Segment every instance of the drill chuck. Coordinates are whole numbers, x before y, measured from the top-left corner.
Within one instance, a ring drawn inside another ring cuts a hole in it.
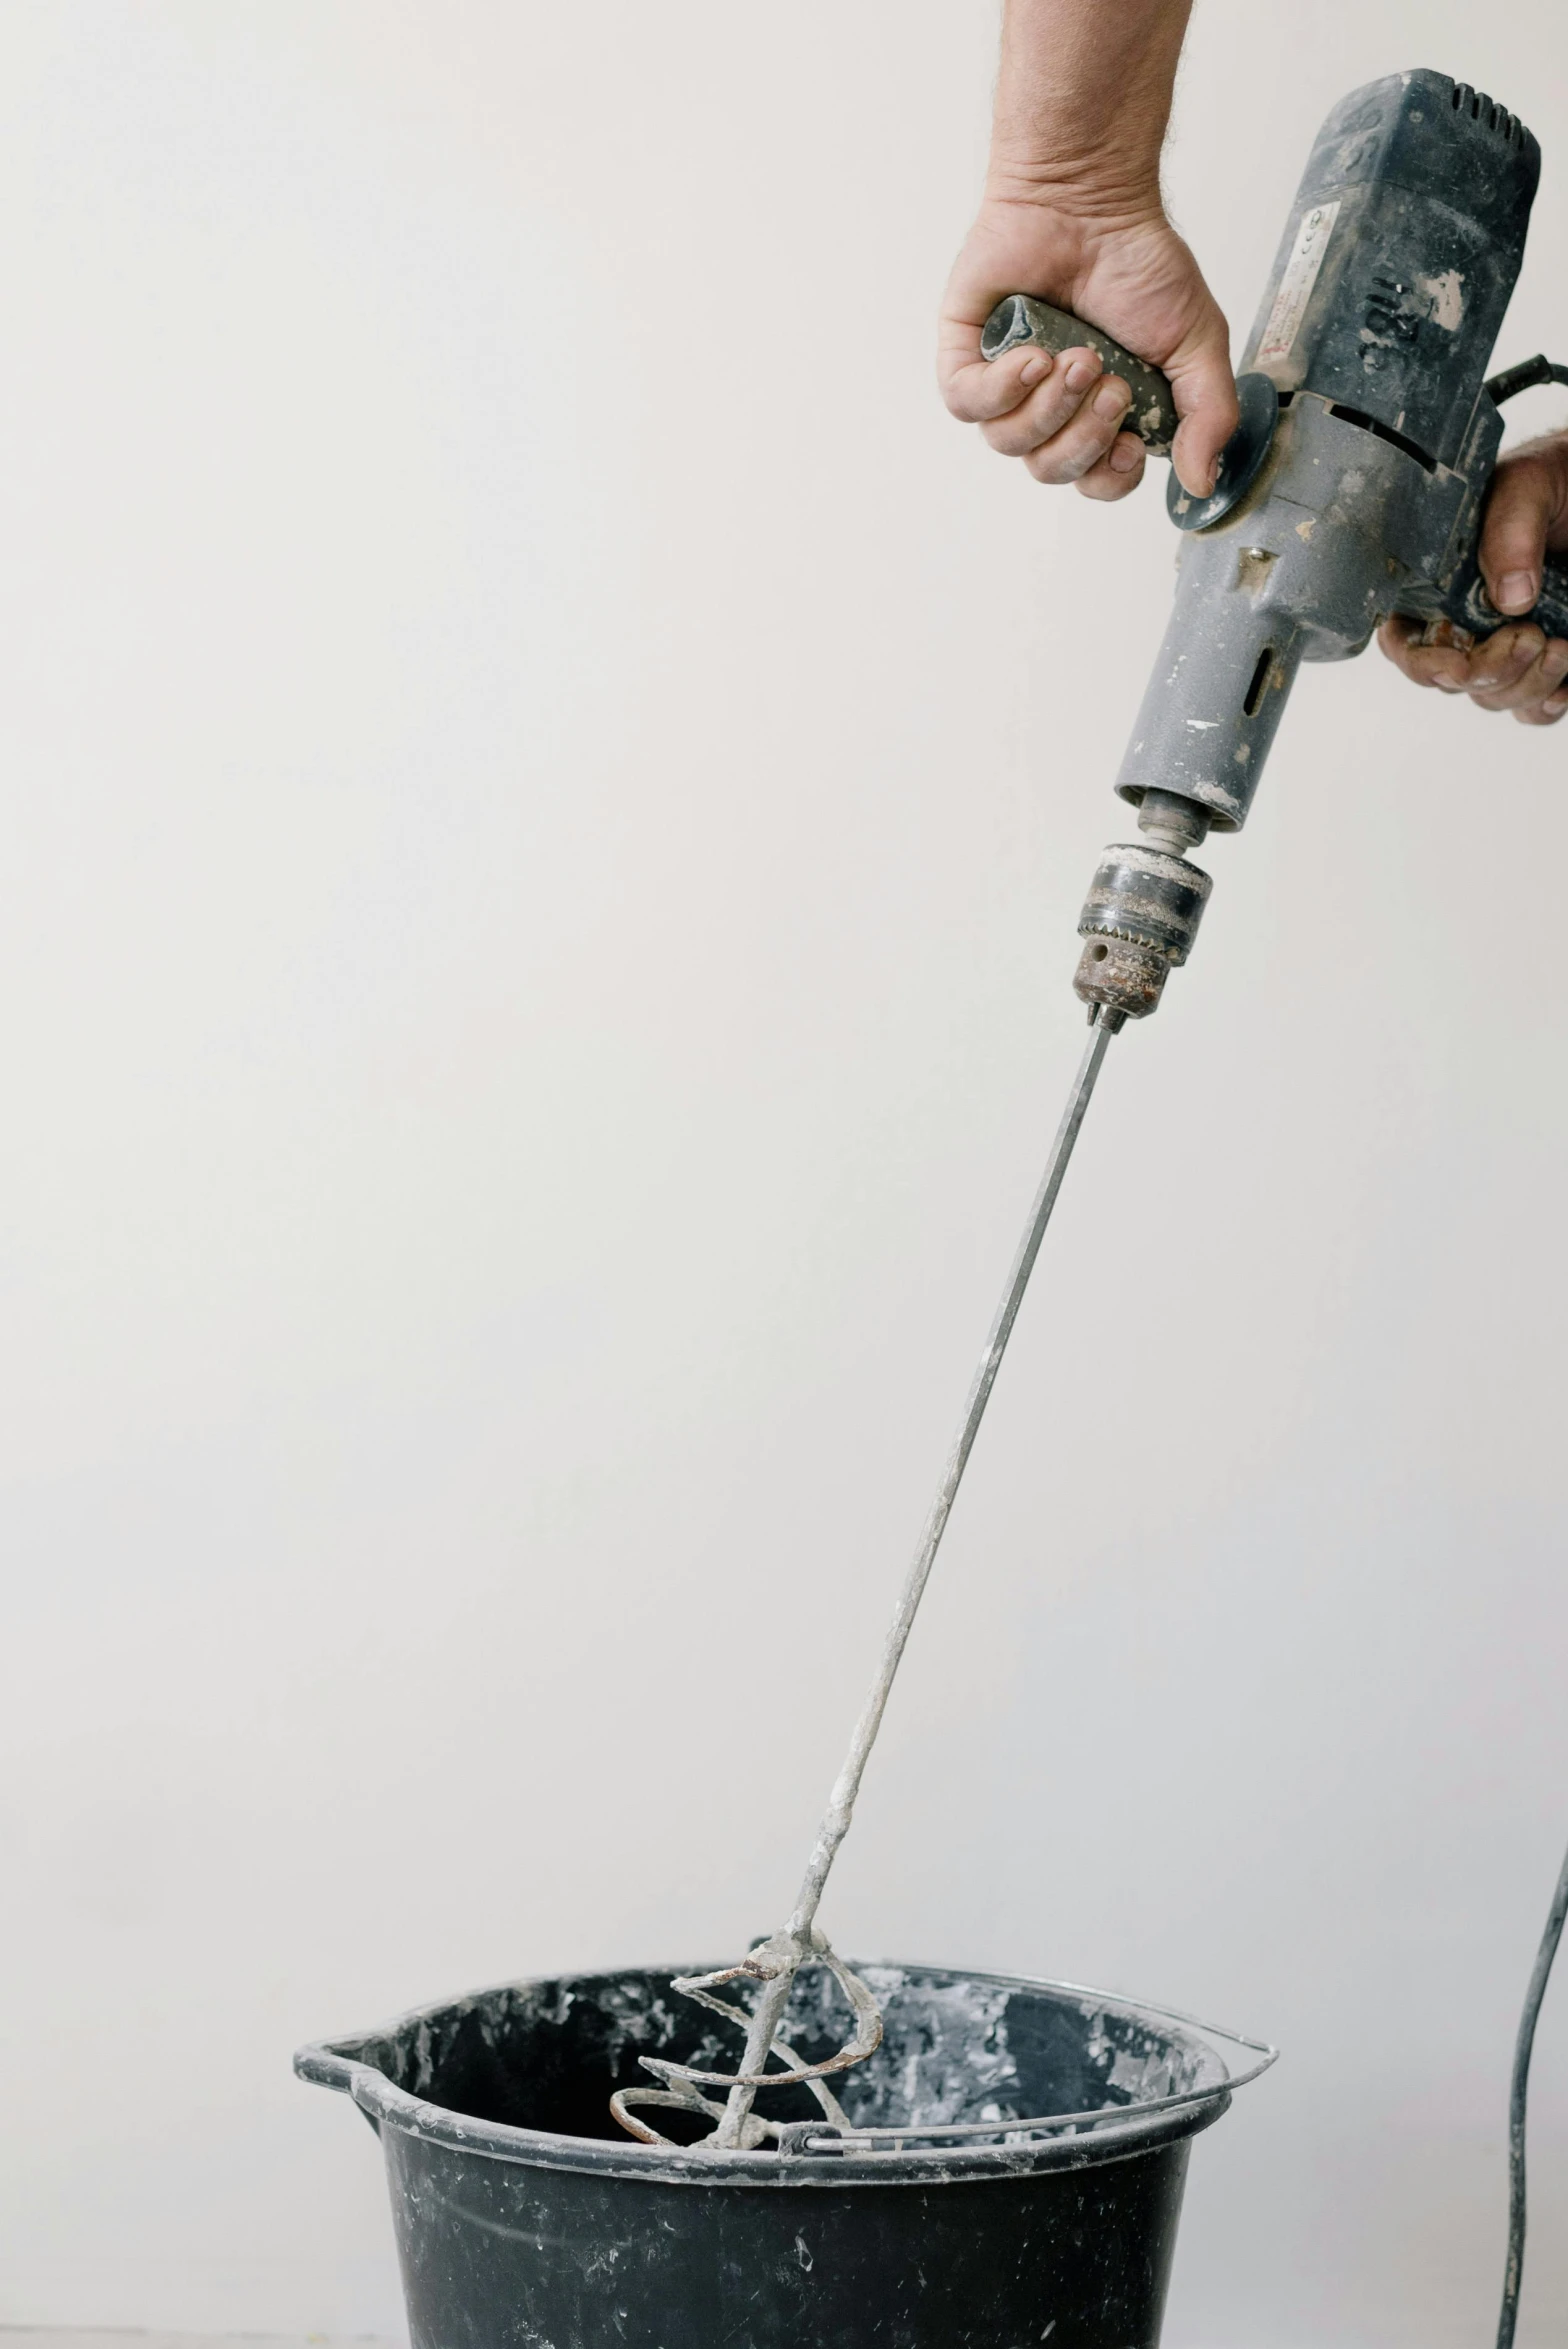
[[[1078,927],[1085,944],[1074,979],[1074,990],[1085,1003],[1117,1016],[1113,1023],[1144,1017],[1157,1007],[1169,971],[1187,960],[1212,886],[1210,876],[1184,857],[1139,844],[1117,844],[1106,849],[1092,881]]]

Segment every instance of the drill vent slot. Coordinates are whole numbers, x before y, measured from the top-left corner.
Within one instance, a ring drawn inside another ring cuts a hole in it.
[[[1428,475],[1436,474],[1437,462],[1407,436],[1366,413],[1339,403],[1329,403],[1329,413],[1345,420],[1394,446],[1415,460]]]
[[[1275,658],[1275,649],[1271,646],[1265,646],[1258,658],[1243,704],[1244,715],[1250,718],[1256,715],[1261,705]]]
[[[1507,144],[1520,148],[1523,144],[1523,129],[1520,120],[1471,85],[1460,83],[1453,86],[1451,104],[1455,113],[1466,114],[1488,130],[1501,136]]]

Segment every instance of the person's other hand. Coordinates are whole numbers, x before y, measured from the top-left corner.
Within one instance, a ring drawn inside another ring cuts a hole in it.
[[[958,257],[942,302],[937,375],[952,415],[978,425],[991,448],[1021,460],[1037,482],[1072,485],[1092,499],[1119,500],[1138,484],[1146,454],[1136,435],[1119,429],[1132,395],[1087,349],[1053,355],[1026,344],[989,363],[980,357],[981,330],[996,303],[1009,293],[1026,293],[1069,310],[1170,376],[1180,418],[1172,459],[1185,489],[1200,497],[1211,489],[1218,457],[1238,418],[1227,325],[1187,246],[1158,210],[1119,220],[1038,195],[988,195]]]
[[[1413,683],[1466,696],[1482,709],[1511,712],[1522,724],[1553,725],[1568,709],[1568,640],[1547,637],[1534,622],[1503,626],[1482,643],[1467,644],[1444,621],[1431,626],[1397,615],[1385,622],[1378,633],[1381,649]],[[1501,613],[1527,612],[1539,598],[1544,553],[1568,551],[1568,434],[1559,432],[1510,452],[1500,460],[1488,493],[1478,557],[1489,595]]]

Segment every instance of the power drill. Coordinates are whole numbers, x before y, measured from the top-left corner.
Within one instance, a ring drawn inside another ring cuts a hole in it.
[[[1481,510],[1501,436],[1500,402],[1532,383],[1568,380],[1568,371],[1537,358],[1485,382],[1482,375],[1519,269],[1540,163],[1538,144],[1514,117],[1468,85],[1422,70],[1377,81],[1345,98],[1323,126],[1308,163],[1237,385],[1241,417],[1208,498],[1192,499],[1173,475],[1167,505],[1185,539],[1176,604],[1115,788],[1137,808],[1142,841],[1106,850],[1078,925],[1085,944],[1074,982],[1092,1029],[870,1687],[788,1918],[734,1966],[674,1980],[674,1988],[747,2028],[739,2069],[722,2071],[649,2054],[638,2058],[658,2086],[618,2089],[610,2108],[623,2127],[651,2144],[672,2143],[632,2108],[678,2108],[718,2124],[699,2142],[727,2154],[774,2143],[791,2154],[910,2136],[909,2128],[850,2125],[824,2080],[869,2058],[882,2036],[876,1998],[824,1939],[817,1912],[1111,1037],[1157,1007],[1169,970],[1187,960],[1212,883],[1186,852],[1244,822],[1299,662],[1352,657],[1391,612],[1454,623],[1480,638],[1502,625],[1475,563]],[[1168,453],[1178,423],[1169,381],[1089,326],[1026,295],[1009,296],[986,323],[981,349],[991,359],[1027,340],[1057,351],[1089,344],[1133,390],[1130,424],[1153,451]],[[1511,2349],[1524,2237],[1524,2086],[1535,2019],[1568,1903],[1566,1864],[1520,2032],[1510,2119],[1510,2238],[1500,2349]],[[807,2068],[778,2037],[798,1973],[813,1966],[831,1973],[854,2021],[842,2046]],[[816,2095],[827,2121],[784,2121],[754,2111],[756,2096],[783,2083]],[[1547,567],[1534,618],[1549,634],[1568,637],[1568,568]],[[749,2011],[712,1995],[745,1976],[759,1986]],[[1273,2049],[1244,2042],[1260,2061],[1226,2079],[1226,2094],[1273,2061]],[[969,2140],[989,2124],[962,2124],[923,2133]],[[1176,2091],[1158,2100],[1171,2108],[1197,2101]],[[998,2133],[1048,2124],[997,2121]]]
[[[1112,1030],[1157,1008],[1168,973],[1189,956],[1212,881],[1187,853],[1244,823],[1300,662],[1351,658],[1390,613],[1453,622],[1479,639],[1503,624],[1476,567],[1480,515],[1502,432],[1501,402],[1534,383],[1568,380],[1568,370],[1538,357],[1486,381],[1483,374],[1519,270],[1541,161],[1538,143],[1517,118],[1469,85],[1420,69],[1358,88],[1333,109],[1315,140],[1237,382],[1241,418],[1207,499],[1189,497],[1172,471],[1167,508],[1185,537],[1174,609],[1114,788],[1137,809],[1141,842],[1108,847],[1094,876],[1078,929],[1085,942],[1073,984],[1095,1022]],[[987,320],[981,348],[988,359],[1029,340],[1055,352],[1088,344],[1134,393],[1126,425],[1155,453],[1168,454],[1177,422],[1169,381],[1091,327],[1026,295],[1010,295]],[[1549,636],[1568,637],[1568,569],[1548,563],[1533,618]]]

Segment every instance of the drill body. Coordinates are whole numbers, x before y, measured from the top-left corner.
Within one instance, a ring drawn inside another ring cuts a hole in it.
[[[1172,475],[1169,505],[1184,537],[1175,605],[1115,787],[1138,810],[1142,841],[1106,850],[1083,911],[1076,991],[1112,1027],[1156,1008],[1169,970],[1187,958],[1211,884],[1187,854],[1211,831],[1237,831],[1245,820],[1300,661],[1345,659],[1361,651],[1384,616],[1397,611],[1486,633],[1500,624],[1475,567],[1481,510],[1503,427],[1485,372],[1520,265],[1540,163],[1538,144],[1516,119],[1467,86],[1428,71],[1389,77],[1350,94],[1328,118],[1311,153],[1237,385],[1255,439],[1242,494],[1191,500]],[[1536,617],[1549,633],[1568,634],[1568,577],[1550,570]]]

